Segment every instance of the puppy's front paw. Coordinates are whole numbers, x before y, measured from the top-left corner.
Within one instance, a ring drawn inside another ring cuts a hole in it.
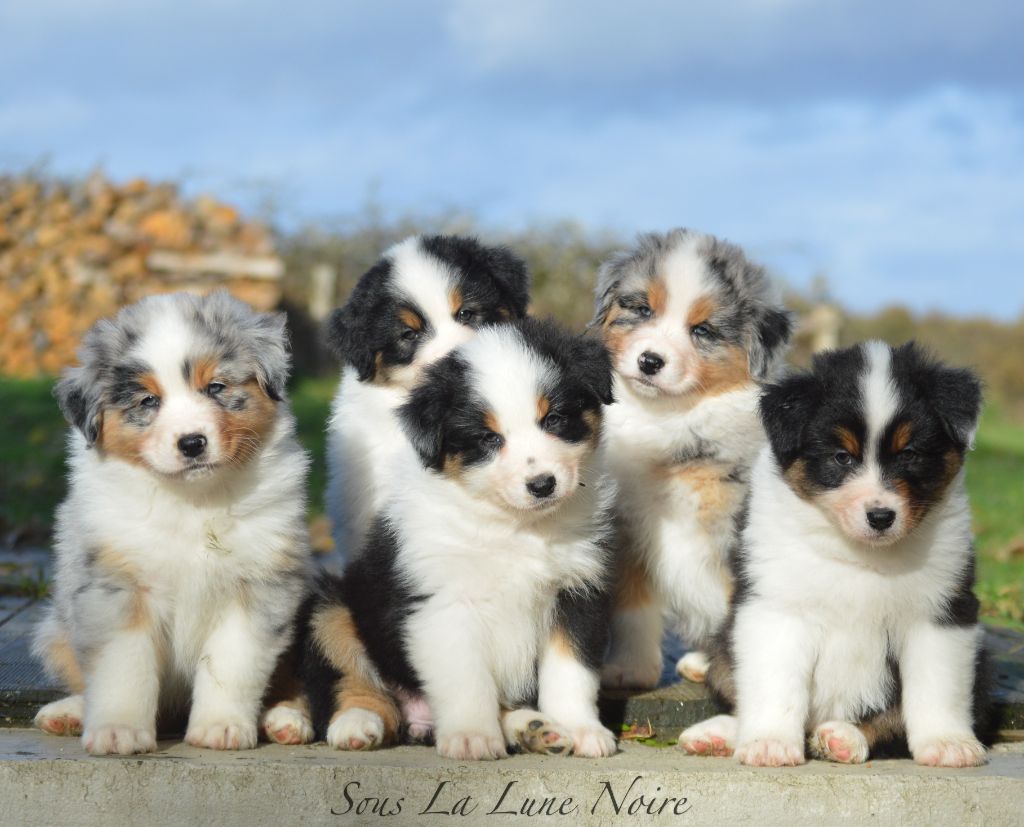
[[[647,690],[655,688],[661,679],[662,664],[659,653],[658,658],[613,660],[604,664],[601,670],[601,686],[610,689],[630,689]]]
[[[439,754],[445,757],[457,760],[494,760],[506,757],[507,753],[504,739],[500,733],[492,734],[486,733],[464,731],[437,735],[437,750]]]
[[[37,713],[34,719],[35,726],[50,735],[75,736],[82,734],[82,722],[84,714],[84,700],[82,695],[72,695],[45,705]]]
[[[755,739],[740,745],[736,751],[736,757],[740,763],[751,766],[772,767],[796,766],[806,762],[803,745],[800,740],[766,739]]]
[[[85,750],[93,755],[107,755],[111,754],[128,755],[156,751],[156,738],[155,727],[139,727],[131,725],[107,724],[86,727],[82,735],[82,743]]]
[[[310,743],[313,739],[314,735],[312,724],[308,716],[300,710],[290,706],[276,705],[265,711],[262,717],[261,726],[264,733],[269,741],[284,745],[298,745]]]
[[[677,663],[676,668],[677,673],[683,678],[689,681],[697,683],[701,683],[705,682],[708,669],[710,665],[709,659],[705,653],[697,651],[686,653]]]
[[[959,768],[983,765],[987,761],[984,747],[974,736],[951,736],[929,739],[914,745],[911,750],[914,760],[918,763],[926,766]]]
[[[326,738],[328,745],[338,750],[372,750],[382,745],[384,737],[385,727],[383,719],[375,712],[353,707],[335,716],[328,727]]]
[[[536,710],[520,709],[508,713],[503,720],[503,730],[509,747],[519,746],[523,751],[541,754],[567,756],[573,749],[573,740],[568,731],[552,720]]]
[[[573,755],[579,757],[594,758],[607,757],[615,754],[617,750],[617,742],[613,733],[596,721],[577,727],[570,728],[573,744]]]
[[[813,755],[819,759],[851,764],[862,763],[867,760],[869,752],[868,742],[862,732],[853,723],[842,721],[830,721],[818,725],[808,739],[808,745]]]
[[[734,754],[737,729],[737,718],[729,715],[719,715],[703,721],[688,728],[681,733],[678,740],[678,746],[690,755],[721,757],[728,757]]]
[[[192,746],[217,750],[243,750],[255,748],[257,743],[257,728],[255,722],[239,718],[233,718],[223,715],[220,719],[212,718],[208,719],[202,718],[190,720],[184,740]]]

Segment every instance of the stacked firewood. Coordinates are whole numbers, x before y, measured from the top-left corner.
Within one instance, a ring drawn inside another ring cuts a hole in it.
[[[97,173],[82,181],[70,183],[46,180],[34,175],[0,176],[0,374],[23,376],[51,374],[72,363],[80,336],[93,322],[148,294],[185,290],[205,292],[222,286],[260,310],[272,309],[280,303],[283,264],[275,254],[271,235],[261,224],[243,220],[234,208],[207,196],[186,202],[173,185],[136,180],[118,186]]]

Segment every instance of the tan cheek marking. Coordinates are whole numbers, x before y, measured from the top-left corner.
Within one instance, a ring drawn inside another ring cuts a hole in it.
[[[920,501],[914,501],[910,487],[906,481],[899,479],[893,481],[892,485],[903,505],[903,510],[906,515],[905,533],[909,533],[915,529],[928,510],[927,504]]]
[[[698,350],[698,365],[697,378],[705,396],[718,395],[749,384],[752,380],[749,370],[748,354],[741,348],[733,345],[727,345],[716,349],[715,353],[704,356]]]
[[[620,610],[628,610],[649,605],[652,601],[652,590],[649,576],[643,565],[630,554],[623,554],[618,568],[617,575],[615,607]]]
[[[488,411],[484,417],[484,423],[487,428],[493,432],[499,434],[501,433],[501,428],[496,416],[493,411]]]
[[[444,459],[444,463],[442,469],[443,473],[447,476],[454,479],[461,477],[464,471],[463,454],[456,453],[448,454]]]
[[[601,414],[597,411],[592,409],[588,409],[582,412],[582,418],[590,430],[590,434],[588,441],[592,449],[596,448],[600,442],[601,436]]]
[[[805,461],[799,458],[784,472],[783,477],[795,493],[802,498],[809,501],[814,499],[819,492],[817,488],[810,480],[808,476]]]
[[[397,736],[400,719],[397,707],[390,695],[383,687],[375,670],[370,661],[348,609],[342,606],[334,606],[315,613],[311,624],[314,642],[334,668],[344,676],[334,686],[334,702],[335,710],[331,718],[331,723],[342,713],[352,708],[366,709],[379,715],[385,723],[385,743],[391,743]]]
[[[850,454],[856,457],[861,457],[861,447],[860,442],[856,435],[852,431],[847,428],[841,426],[836,428],[835,433],[844,449]]]
[[[667,288],[664,282],[660,279],[656,279],[650,283],[647,289],[647,297],[648,303],[654,315],[662,315],[667,305]]]
[[[448,291],[448,301],[451,315],[454,317],[462,306],[464,298],[459,287],[455,286]]]
[[[423,327],[423,320],[419,315],[410,309],[406,308],[401,308],[398,313],[399,320],[408,327],[417,331],[421,331]]]
[[[575,650],[569,638],[564,630],[556,627],[551,633],[549,644],[554,651],[561,656],[569,658],[576,658]]]
[[[218,423],[222,449],[226,457],[232,462],[243,463],[252,458],[257,452],[264,438],[271,428],[276,418],[277,408],[276,403],[270,399],[255,380],[251,380],[237,387],[248,396],[246,406],[238,411],[218,409]]]
[[[145,465],[142,455],[144,443],[145,430],[139,427],[125,423],[123,417],[123,412],[116,410],[107,410],[103,417],[98,443],[103,453],[113,455],[130,463],[141,465]]]
[[[687,327],[687,331],[700,324],[707,322],[717,308],[715,300],[710,296],[702,296],[695,300],[688,311],[686,321]]]
[[[547,415],[550,409],[550,400],[544,396],[540,396],[537,400],[537,411],[536,416],[537,422],[541,422]]]
[[[903,422],[898,425],[893,434],[892,438],[891,447],[892,453],[898,453],[905,449],[910,442],[912,435],[912,426],[910,422]]]

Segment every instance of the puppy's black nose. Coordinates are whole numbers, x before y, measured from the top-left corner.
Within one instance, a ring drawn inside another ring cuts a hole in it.
[[[540,474],[526,481],[526,488],[535,498],[545,498],[551,495],[556,486],[556,480],[554,476],[550,474]]]
[[[665,364],[664,359],[655,353],[645,351],[638,357],[638,364],[642,373],[649,376],[656,374]]]
[[[875,508],[867,511],[867,520],[871,528],[880,531],[885,530],[892,526],[895,520],[896,514],[894,510],[886,508]]]
[[[183,436],[178,441],[178,448],[183,455],[189,458],[195,458],[201,455],[205,450],[207,444],[207,440],[205,436],[197,433]]]

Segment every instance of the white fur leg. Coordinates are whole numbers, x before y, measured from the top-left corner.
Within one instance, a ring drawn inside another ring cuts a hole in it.
[[[677,673],[683,678],[689,681],[697,683],[704,683],[710,663],[708,656],[704,652],[696,651],[692,651],[683,656],[677,663],[676,668]]]
[[[156,653],[152,640],[144,629],[116,632],[94,657],[85,695],[82,746],[93,755],[153,752],[156,748],[156,715],[159,692],[159,683]]]
[[[506,742],[510,748],[517,747],[526,752],[553,755],[569,755],[573,746],[573,740],[571,734],[552,720],[538,711],[530,709],[518,709],[506,713],[502,719],[502,727]]]
[[[975,766],[985,763],[985,750],[973,733],[972,702],[975,662],[981,631],[979,626],[939,626],[929,623],[921,623],[907,632],[900,664],[903,687],[902,709],[907,728],[907,738],[911,753],[918,763],[930,766]]]
[[[77,736],[81,734],[84,715],[84,697],[78,693],[44,705],[37,713],[34,719],[35,726],[48,734],[63,736]]]
[[[256,638],[257,622],[238,606],[228,606],[207,639],[196,673],[192,707],[185,739],[191,745],[204,748],[235,750],[255,748],[257,741],[257,721],[261,700],[278,655],[277,649]]]
[[[703,721],[688,728],[681,733],[678,740],[678,746],[690,755],[721,757],[728,757],[734,755],[738,723],[734,716],[726,715],[719,715]]]
[[[611,648],[601,671],[601,685],[607,688],[651,689],[657,686],[660,680],[663,665],[661,643],[664,626],[660,606],[653,602],[645,606],[615,611],[611,625]]]
[[[617,748],[615,736],[599,722],[597,711],[597,698],[600,680],[596,672],[588,668],[560,643],[552,641],[547,644],[541,657],[538,675],[538,693],[540,710],[558,722],[563,730],[567,730],[573,739],[573,755],[580,757],[604,757],[614,754]]]
[[[764,738],[746,742],[738,746],[735,753],[737,760],[741,763],[751,766],[774,767],[796,766],[805,763],[805,754],[802,740],[798,740],[775,738]]]
[[[844,721],[829,721],[818,725],[808,739],[808,746],[812,754],[818,759],[853,764],[866,762],[869,754],[868,742],[862,732],[854,724]]]
[[[372,750],[382,745],[385,732],[385,724],[380,715],[369,710],[353,707],[336,716],[329,725],[326,735],[326,743],[335,749],[344,750]]]
[[[948,738],[939,738],[917,743],[913,751],[914,760],[918,763],[927,766],[956,768],[978,766],[986,763],[986,749],[972,734],[971,736],[952,736]]]
[[[303,711],[290,706],[279,704],[266,710],[263,714],[261,720],[261,727],[268,740],[282,745],[298,745],[312,742],[314,733],[311,720]]]

